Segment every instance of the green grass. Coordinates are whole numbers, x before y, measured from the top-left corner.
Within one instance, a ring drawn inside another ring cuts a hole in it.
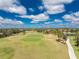
[[[4,47],[6,48],[0,48],[0,59],[10,59],[14,56],[13,55],[14,50],[13,49],[9,47]]]
[[[34,34],[29,34],[22,39],[23,44],[26,45],[39,45],[43,46],[44,44],[44,42],[43,37],[44,39],[43,34],[39,33],[32,33]]]
[[[76,45],[76,41],[74,36],[69,36],[70,40],[71,43],[74,49],[76,55],[78,59],[79,59],[79,47],[75,46]]]
[[[66,45],[64,45],[60,43],[56,42],[55,38],[56,40],[56,37],[52,35],[52,36],[51,40],[52,38],[51,42],[49,39],[51,39],[46,37],[50,36],[51,35],[34,32],[32,33],[27,33],[26,35],[20,34],[18,34],[18,35],[5,38],[0,39],[0,59],[63,59],[61,58],[65,59],[69,59],[69,58]],[[45,37],[47,38],[45,39],[44,40]],[[47,36],[44,36],[45,35]]]
[[[41,40],[42,40],[43,36],[42,34],[34,33],[35,34],[30,34],[26,36],[23,40],[29,42],[27,41],[32,42],[37,42]]]

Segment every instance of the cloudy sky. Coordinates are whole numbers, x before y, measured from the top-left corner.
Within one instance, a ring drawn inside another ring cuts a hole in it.
[[[79,1],[77,0],[0,0],[0,28],[4,28],[19,27],[34,28],[65,28],[63,27],[70,28],[79,28],[78,24],[79,26]]]

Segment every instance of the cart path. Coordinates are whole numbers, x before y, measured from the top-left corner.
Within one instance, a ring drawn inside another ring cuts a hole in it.
[[[74,50],[71,44],[70,45],[70,40],[68,38],[66,42],[67,43],[68,51],[70,59],[77,59],[76,54],[75,56]]]

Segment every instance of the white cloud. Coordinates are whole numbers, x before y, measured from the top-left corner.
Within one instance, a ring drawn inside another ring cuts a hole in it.
[[[26,9],[22,6],[12,6],[14,7],[9,7],[9,9],[7,9],[9,12],[14,13],[22,14],[26,14]]]
[[[24,23],[21,21],[14,20],[6,18],[0,17],[0,24],[8,24],[19,25]]]
[[[64,15],[63,18],[67,21],[78,21],[79,19],[78,17],[74,17],[76,16],[69,14],[71,15]]]
[[[0,0],[0,9],[6,11],[13,13],[24,14],[26,14],[26,10],[24,6],[20,5],[21,4],[17,1],[19,0],[7,0],[9,1],[5,0]],[[17,5],[18,3],[19,5],[20,6]]]
[[[38,9],[43,10],[45,8],[43,6],[39,6]]]
[[[47,13],[50,14],[54,14],[61,13],[65,11],[64,6],[65,5],[49,5],[51,6],[47,5],[45,6],[47,9]]]
[[[43,14],[33,15],[27,16],[29,15],[19,16],[23,18],[28,18],[33,20],[34,21],[38,21],[36,22],[43,21],[47,21],[49,18],[49,16],[42,13]]]
[[[76,24],[78,24],[79,22],[79,12],[74,12],[76,13],[68,14],[67,14],[62,17],[66,20],[64,21],[71,21],[71,23]]]
[[[38,23],[38,21],[31,21],[31,23]]]
[[[62,20],[56,19],[55,18],[54,22],[62,22]]]
[[[17,24],[25,24],[21,21],[16,21]]]
[[[43,0],[45,4],[50,4],[48,5],[53,4],[63,4],[70,3],[74,0]]]
[[[49,21],[44,23],[45,24],[47,24],[47,25],[55,23],[53,21]]]
[[[3,8],[9,7],[13,5],[13,3],[16,3],[18,1],[14,0],[7,0],[9,1],[5,0],[0,0],[0,7]]]
[[[63,22],[62,20],[56,19],[54,21],[50,21],[44,23],[46,24],[51,24]]]
[[[74,16],[79,17],[79,11],[73,14],[76,15]]]
[[[44,6],[47,10],[47,13],[50,14],[54,14],[61,13],[65,11],[64,4],[69,3],[70,3],[74,0],[43,0]]]
[[[72,24],[79,24],[79,21],[78,21],[73,22],[72,20]]]
[[[0,16],[1,21],[2,19],[4,18]]]
[[[71,21],[76,19],[75,18],[74,15],[69,14],[71,15],[67,14],[62,17],[67,21]]]

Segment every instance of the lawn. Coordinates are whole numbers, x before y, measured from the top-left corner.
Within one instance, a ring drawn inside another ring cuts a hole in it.
[[[77,59],[79,59],[79,47],[75,46],[76,43],[75,38],[74,36],[69,36],[70,41],[74,49],[75,53],[77,57]]]
[[[0,59],[69,59],[68,53],[67,50],[67,46],[58,42],[56,42],[57,37],[55,35],[51,34],[46,34],[34,32],[27,32],[25,35],[21,33],[17,35],[12,36],[4,38],[1,38],[0,41]]]

